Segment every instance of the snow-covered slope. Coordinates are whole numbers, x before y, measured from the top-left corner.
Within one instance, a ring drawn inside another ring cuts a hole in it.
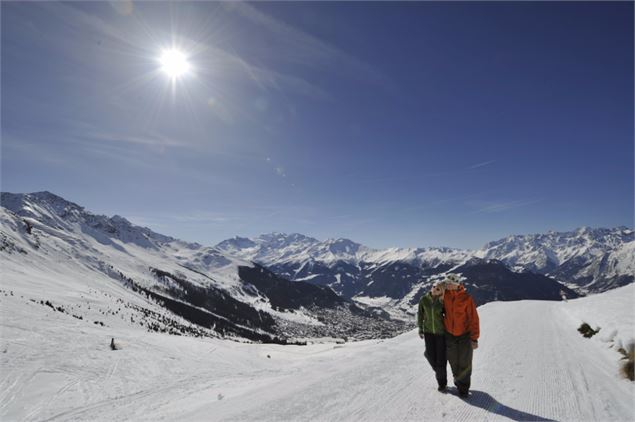
[[[423,357],[423,343],[413,331],[388,339],[336,344],[334,338],[306,346],[241,343],[220,339],[219,331],[233,336],[283,334],[314,338],[330,323],[344,332],[380,333],[387,338],[396,331],[384,319],[356,314],[346,301],[347,313],[328,314],[329,302],[342,300],[322,289],[307,294],[304,289],[317,287],[301,282],[291,283],[250,262],[225,251],[181,241],[132,225],[123,218],[98,216],[49,193],[15,196],[2,195],[0,211],[0,420],[422,420],[633,420],[633,384],[619,378],[619,347],[627,348],[633,339],[633,284],[590,297],[563,302],[545,301],[492,302],[478,308],[482,323],[480,346],[475,353],[472,396],[466,401],[436,392],[434,378]],[[400,262],[369,264],[367,270],[377,272],[376,282],[391,286],[392,274],[407,276],[410,269]],[[471,259],[452,268],[466,274],[483,264],[488,271],[501,271],[500,263]],[[576,330],[583,320],[601,331],[591,339],[584,339]],[[619,253],[632,253],[618,248],[606,264],[627,272]],[[202,315],[215,318],[215,329],[191,323]],[[426,286],[415,283],[400,305],[408,306],[411,293]],[[301,305],[308,296],[322,313]],[[213,312],[205,300],[196,303],[192,296],[213,299]],[[437,267],[420,267],[434,278]],[[348,264],[343,274],[356,266],[342,261],[335,268]],[[357,254],[360,248],[345,248],[344,253]],[[111,338],[118,350],[110,350]],[[185,305],[187,312],[175,312]]]
[[[495,259],[504,259],[511,264],[526,265],[532,264],[539,268],[550,265],[548,261],[557,266],[575,257],[593,257],[618,248],[625,243],[634,241],[634,232],[626,227],[620,227],[612,229],[582,227],[576,231],[566,232],[557,232],[551,231],[546,234],[518,235],[511,236],[487,244],[481,250],[484,257]]]
[[[30,279],[40,280],[39,295],[29,297],[41,301],[51,300],[56,306],[74,306],[73,297],[86,293],[86,285],[109,296],[118,291],[108,309],[117,309],[131,297],[144,296],[155,304],[145,309],[149,313],[169,314],[176,321],[186,320],[222,333],[262,341],[279,341],[286,338],[334,335],[366,338],[390,335],[390,331],[403,329],[403,325],[358,308],[335,294],[330,289],[305,283],[291,283],[252,263],[214,248],[181,241],[132,224],[120,216],[109,217],[93,214],[80,206],[48,192],[29,194],[2,193],[0,212],[0,255],[2,259],[3,286],[11,286],[22,295]],[[154,329],[170,329],[158,316],[144,325]],[[353,334],[346,323],[351,319],[364,328]],[[76,313],[82,316],[91,314],[87,307]],[[132,316],[128,319],[140,322],[141,318]],[[55,296],[61,290],[66,296]]]
[[[599,331],[597,335],[593,336],[592,340],[599,343],[600,347],[613,349],[613,351],[621,349],[627,350],[633,343],[635,336],[635,285],[630,285],[617,288],[607,292],[587,297],[582,300],[578,299],[562,303],[562,309],[569,317],[573,321],[574,325],[579,327],[582,323],[587,323],[595,330]]]
[[[246,301],[251,300],[252,295],[244,290],[236,271],[239,266],[253,266],[251,262],[242,260],[223,253],[213,248],[205,247],[195,243],[189,243],[156,233],[146,228],[133,225],[123,217],[117,216],[110,217],[93,214],[80,206],[48,192],[40,192],[29,194],[16,194],[2,193],[0,212],[0,226],[3,238],[9,244],[20,245],[27,254],[7,254],[5,272],[14,266],[38,268],[47,267],[53,270],[60,265],[73,266],[112,277],[118,272],[133,278],[144,287],[154,286],[157,282],[148,271],[149,267],[177,273],[187,271],[186,267],[201,271],[214,273],[214,281],[190,271],[186,278],[198,286],[205,287],[213,283],[217,287],[229,290]]]
[[[599,292],[633,282],[635,263],[635,233],[624,226],[612,229],[583,227],[573,232],[550,232],[546,234],[520,235],[512,236],[489,243],[476,253],[476,256],[489,259],[499,259],[512,267],[552,275],[558,279],[579,287],[584,292]]]
[[[423,356],[424,346],[414,330],[388,340],[372,340],[343,344],[328,343],[303,346],[284,346],[269,344],[244,344],[218,339],[171,336],[163,333],[147,333],[139,328],[122,323],[118,315],[102,315],[104,327],[26,300],[21,295],[38,295],[41,287],[56,278],[34,280],[19,293],[0,292],[0,419],[9,421],[28,420],[183,420],[194,421],[221,420],[341,420],[352,421],[439,420],[465,421],[480,420],[632,421],[635,415],[634,384],[619,377],[619,355],[612,346],[598,338],[584,339],[576,330],[580,322],[588,317],[617,333],[612,337],[624,342],[633,340],[633,285],[567,303],[534,301],[496,302],[479,307],[482,334],[474,358],[471,396],[465,401],[453,394],[438,394],[433,374]],[[113,337],[120,350],[110,351],[109,343]],[[97,298],[89,303],[94,309],[102,306]]]

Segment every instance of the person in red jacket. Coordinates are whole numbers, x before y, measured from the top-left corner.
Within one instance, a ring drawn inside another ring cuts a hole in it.
[[[444,308],[445,312],[444,323],[446,334],[447,360],[450,364],[454,379],[454,383],[461,397],[468,397],[471,379],[473,350],[477,349],[480,332],[479,319],[475,304],[472,298],[461,283],[457,275],[450,273],[445,280],[446,284],[446,290],[444,296]]]

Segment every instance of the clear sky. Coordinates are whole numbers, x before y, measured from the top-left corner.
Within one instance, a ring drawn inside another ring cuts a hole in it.
[[[100,214],[117,214],[162,233],[210,245],[234,235],[251,236],[271,231],[298,232],[320,238],[347,237],[372,247],[405,246],[477,247],[506,235],[571,229],[581,226],[633,226],[634,185],[633,56],[633,2],[590,2],[250,3],[2,2],[1,55],[2,85],[2,191],[14,192],[51,191]],[[160,68],[161,51],[175,47],[187,57],[191,70],[175,80]]]

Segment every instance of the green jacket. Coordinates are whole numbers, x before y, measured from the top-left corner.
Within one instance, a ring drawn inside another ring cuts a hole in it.
[[[439,335],[445,333],[443,317],[443,303],[437,298],[433,298],[429,292],[421,298],[419,304],[417,318],[417,324],[420,332],[430,333]]]

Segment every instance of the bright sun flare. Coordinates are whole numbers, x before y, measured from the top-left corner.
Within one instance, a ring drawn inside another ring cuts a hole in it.
[[[181,51],[174,49],[167,49],[162,52],[159,61],[161,68],[171,79],[175,79],[187,73],[191,67],[185,54]]]

